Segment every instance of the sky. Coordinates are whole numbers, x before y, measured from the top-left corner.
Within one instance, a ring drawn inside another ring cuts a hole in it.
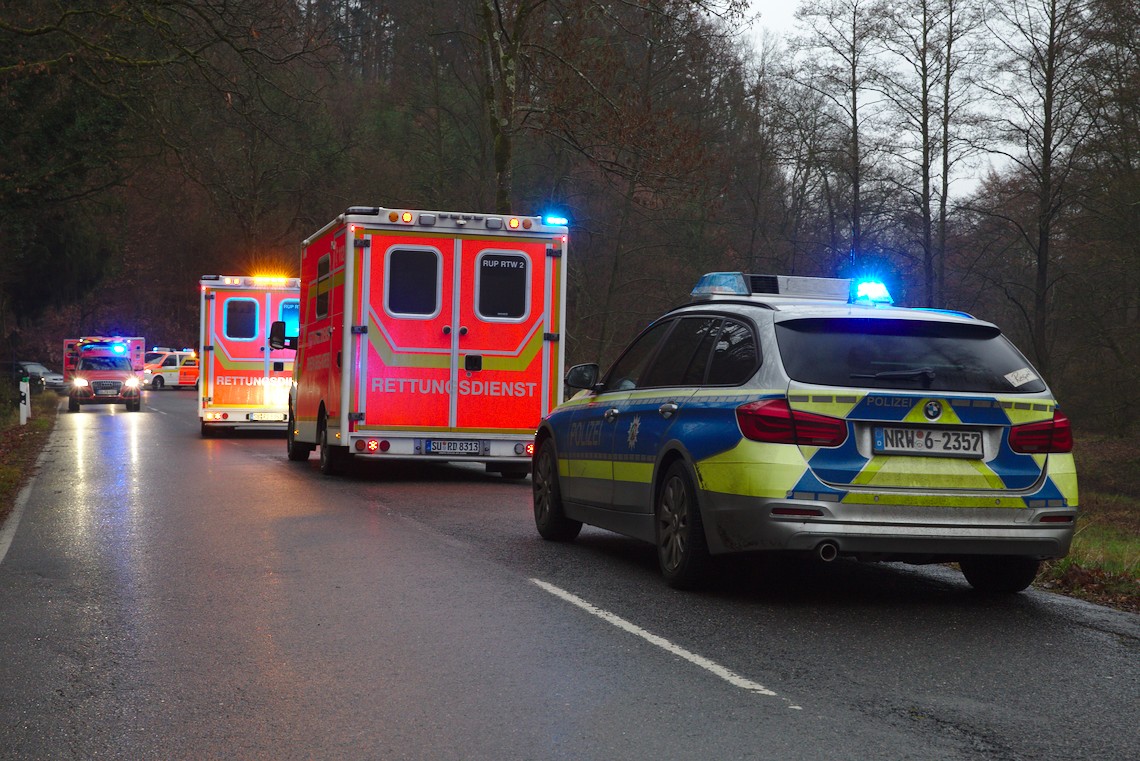
[[[755,31],[759,35],[764,28],[778,35],[785,35],[792,29],[794,22],[794,12],[802,0],[751,0],[751,13],[761,15]]]

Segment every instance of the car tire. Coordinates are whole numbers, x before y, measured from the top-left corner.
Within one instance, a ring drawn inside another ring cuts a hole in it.
[[[151,384],[151,390],[157,391],[161,391],[164,385],[163,377],[157,375],[152,378]]]
[[[532,482],[533,508],[536,527],[539,534],[545,540],[563,542],[571,541],[577,537],[583,527],[581,522],[568,518],[565,514],[561,497],[556,456],[552,442],[546,439],[540,445],[534,459]]]
[[[68,406],[68,412],[80,412],[80,403],[73,397],[69,397]]]
[[[657,556],[661,572],[669,586],[679,589],[691,589],[700,585],[707,577],[711,560],[695,490],[687,468],[682,461],[676,461],[667,469],[658,489],[654,513]]]
[[[295,418],[291,408],[288,414],[286,442],[287,456],[290,461],[298,462],[307,461],[313,449],[312,445],[298,443],[295,438]]]
[[[966,579],[975,590],[984,594],[1011,594],[1021,592],[1030,586],[1038,574],[1041,562],[1034,558],[1021,556],[971,556],[960,559],[959,566]]]
[[[141,400],[134,401],[128,401],[126,404],[126,410],[129,412],[137,412],[141,411]]]
[[[337,475],[343,471],[346,457],[344,448],[328,444],[327,424],[321,423],[319,438],[319,463],[320,471],[325,475]]]

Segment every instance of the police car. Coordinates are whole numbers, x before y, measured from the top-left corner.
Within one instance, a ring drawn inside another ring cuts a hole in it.
[[[685,589],[701,583],[715,554],[763,551],[809,552],[826,562],[842,556],[871,561],[957,562],[969,583],[980,592],[1013,593],[1031,585],[1042,559],[1066,556],[1073,535],[1078,501],[1070,425],[1043,379],[995,325],[959,312],[894,307],[882,286],[837,279],[712,273],[700,279],[690,304],[670,311],[646,328],[603,376],[596,365],[578,365],[567,371],[566,384],[582,390],[543,420],[537,432],[533,465],[533,505],[537,530],[545,540],[570,541],[586,523],[656,544],[660,569],[669,585]]]

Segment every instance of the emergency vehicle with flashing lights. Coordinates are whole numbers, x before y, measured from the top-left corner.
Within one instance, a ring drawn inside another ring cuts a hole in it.
[[[237,430],[285,430],[289,387],[292,382],[294,350],[290,349],[272,349],[269,345],[269,326],[280,319],[295,326],[299,309],[299,282],[297,278],[266,276],[237,276],[205,275],[200,279],[199,414],[202,436],[207,437],[219,432]]]
[[[567,227],[563,218],[362,207],[351,207],[302,243],[301,314],[297,333],[277,324],[275,345],[296,345],[297,357],[289,400],[288,459],[302,461],[318,448],[322,473],[336,473],[352,459],[429,459],[483,464],[487,471],[518,479],[529,474],[535,426],[561,399]]]
[[[145,360],[145,339],[141,337],[105,336],[90,336],[64,340],[63,361],[63,373],[65,382],[69,381],[80,357],[86,352],[110,352],[127,358],[133,371],[141,378],[144,370]]]
[[[196,387],[199,379],[199,365],[197,351],[188,348],[178,351],[163,347],[154,347],[151,351],[146,353],[143,377],[143,386],[152,390],[160,390],[165,387],[186,388]]]
[[[128,412],[138,412],[141,408],[141,380],[132,366],[128,350],[123,343],[112,341],[97,341],[79,348],[68,386],[69,403],[68,408],[70,412],[78,412],[84,404],[124,404]]]
[[[570,541],[587,523],[653,543],[665,581],[679,588],[699,585],[715,554],[761,551],[809,552],[825,562],[844,555],[858,560],[921,563],[957,562],[967,581],[980,592],[1011,593],[1023,590],[1035,579],[1040,560],[1068,554],[1079,503],[1070,424],[1041,376],[996,326],[961,312],[894,307],[883,286],[837,279],[709,273],[692,292],[693,301],[662,316],[641,333],[602,377],[596,365],[579,365],[568,371],[566,385],[582,390],[543,420],[537,432],[533,479],[533,507],[538,533],[547,540]]]

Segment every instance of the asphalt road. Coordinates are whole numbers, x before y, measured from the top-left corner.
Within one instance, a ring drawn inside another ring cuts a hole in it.
[[[1140,617],[1036,591],[1005,599],[979,598],[952,569],[748,559],[724,563],[712,588],[695,594],[670,590],[658,578],[651,548],[589,528],[574,545],[549,544],[536,537],[530,512],[530,481],[510,482],[476,468],[438,465],[357,468],[349,477],[323,478],[314,463],[288,463],[280,436],[201,439],[190,391],[148,392],[141,414],[108,407],[61,414],[37,478],[0,534],[0,647],[0,759],[215,759],[1140,759]]]

